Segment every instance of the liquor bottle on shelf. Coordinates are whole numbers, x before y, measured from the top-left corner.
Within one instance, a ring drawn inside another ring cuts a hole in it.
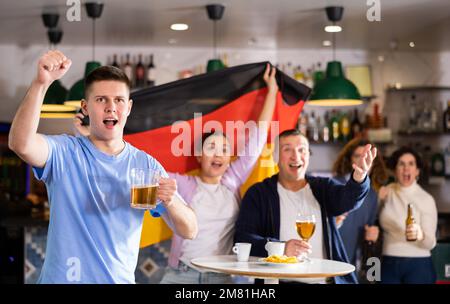
[[[338,142],[339,140],[340,134],[339,115],[337,111],[336,110],[332,110],[332,113],[330,121],[330,128],[329,126],[330,132],[330,137],[333,142]]]
[[[309,139],[313,141],[314,142],[318,142],[320,138],[319,137],[319,128],[318,119],[320,118],[315,116],[315,112],[313,111],[308,121],[309,123],[308,129]]]
[[[227,68],[229,66],[228,61],[228,57],[227,53],[224,53],[221,57],[223,58],[221,59],[223,64],[224,64],[224,67]]]
[[[420,113],[419,118],[419,127],[420,131],[428,132],[431,131],[432,128],[431,123],[431,119],[432,113],[431,108],[429,104],[429,102],[425,102],[424,105],[423,109]]]
[[[384,119],[380,112],[379,108],[379,104],[377,103],[374,104],[374,109],[373,118],[374,128],[383,128],[384,126]]]
[[[155,69],[153,53],[152,55],[151,53],[149,63],[147,69],[147,86],[151,86],[150,87],[155,85]]]
[[[133,82],[132,73],[133,69],[130,60],[130,55],[128,52],[126,55],[126,60],[124,64],[123,63],[123,68],[122,68],[124,72],[129,79],[131,83]]]
[[[287,68],[286,73],[289,77],[294,78],[294,67],[293,67],[291,62],[288,62],[287,65],[286,70]]]
[[[439,131],[438,130],[438,111],[434,103],[433,105],[432,103],[431,107],[430,124],[431,130],[435,132]]]
[[[302,135],[303,133],[303,135],[308,138],[308,133],[307,135],[308,127],[308,115],[305,113],[301,113],[298,122],[298,129]]]
[[[409,132],[413,132],[417,130],[418,118],[418,105],[415,94],[412,94],[411,96],[409,108],[409,123],[408,130]]]
[[[305,75],[305,85],[311,88],[313,88],[314,84],[313,78],[312,69],[308,69],[306,74]]]
[[[113,66],[117,68],[120,68],[119,63],[117,61],[117,54],[113,54],[113,60],[111,64],[111,66]]]
[[[446,132],[450,132],[450,100],[448,100],[447,103],[447,108],[444,113],[443,118],[443,131]]]
[[[316,118],[316,123],[318,135],[316,142],[322,142],[324,141],[323,134],[323,124],[320,116],[318,114]]]
[[[329,119],[329,115],[328,110],[326,113],[325,111],[324,120],[322,124],[321,125],[321,129],[320,127],[321,133],[321,140],[326,143],[330,141],[330,136]]]
[[[303,83],[305,81],[304,76],[304,74],[300,65],[299,64],[295,70],[294,78],[299,82]]]
[[[440,152],[437,152],[433,154],[431,158],[431,175],[434,176],[445,176],[445,163],[444,154]]]
[[[379,111],[379,107],[378,103],[375,103],[373,107],[373,111],[372,115],[368,115],[366,116],[366,120],[367,128],[370,129],[379,129],[384,127],[385,123],[385,121]]]
[[[347,142],[350,138],[350,123],[348,117],[349,116],[345,113],[343,113],[340,119],[340,138],[342,142]]]
[[[362,136],[362,131],[363,127],[359,119],[358,110],[356,109],[354,109],[353,119],[352,120],[350,128],[351,138],[360,137]]]
[[[139,88],[141,88],[145,86],[145,68],[142,62],[142,54],[139,54],[138,58],[138,62],[135,69],[135,86]]]
[[[446,178],[450,178],[450,142],[444,152],[444,156],[445,170],[445,174]]]

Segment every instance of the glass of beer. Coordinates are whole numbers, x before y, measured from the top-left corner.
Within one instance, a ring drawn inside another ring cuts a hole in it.
[[[131,207],[139,209],[153,209],[156,207],[157,199],[157,191],[159,184],[160,173],[154,170],[146,168],[133,168],[131,171]]]
[[[315,221],[315,216],[312,214],[306,214],[298,213],[296,219],[296,228],[297,232],[300,237],[300,238],[306,242],[310,241],[309,240],[312,236],[315,230],[316,220]],[[303,252],[298,258],[305,261],[311,261],[308,257],[308,253],[307,252]]]

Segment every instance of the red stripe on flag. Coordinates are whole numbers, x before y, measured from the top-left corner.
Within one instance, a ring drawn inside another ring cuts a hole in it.
[[[159,161],[167,171],[172,172],[184,173],[198,167],[198,163],[193,156],[175,156],[171,151],[171,146],[175,138],[179,137],[179,133],[171,133],[172,125],[133,134],[128,134],[124,136],[125,140],[134,146],[146,152],[151,155]],[[225,132],[226,121],[241,121],[246,122],[250,120],[257,120],[263,106],[267,90],[267,88],[263,88],[251,92],[241,96],[235,100],[210,113],[202,113],[202,121],[203,125],[208,121],[217,121],[221,124]],[[273,120],[279,122],[279,132],[289,129],[295,128],[298,117],[305,103],[301,101],[294,105],[290,106],[284,103],[280,93],[278,93],[276,109],[274,113]],[[191,144],[190,151],[193,152],[194,136],[202,136],[194,134],[194,119],[187,121],[191,129]],[[269,136],[269,142],[271,137]]]

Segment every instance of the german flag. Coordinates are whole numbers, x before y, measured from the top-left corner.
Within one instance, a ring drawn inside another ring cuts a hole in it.
[[[205,124],[212,121],[220,123],[226,132],[226,122],[235,121],[245,122],[258,119],[263,106],[267,90],[263,77],[267,62],[263,62],[237,66],[210,73],[204,74],[131,93],[133,107],[124,130],[126,141],[156,158],[167,171],[185,174],[197,174],[199,165],[194,156],[194,141],[200,137]],[[305,102],[309,96],[311,89],[277,70],[276,77],[279,89],[273,120],[279,123],[277,133],[295,127],[299,115]],[[170,238],[172,233],[161,218],[154,218],[146,212],[144,222],[141,240],[141,248]],[[271,165],[260,166],[263,158],[260,158],[252,173],[241,189],[242,195],[253,184],[277,172],[277,168],[267,150],[262,155]],[[179,125],[189,126],[192,131],[190,135],[191,140],[186,147],[181,147],[193,153],[175,155],[172,148],[179,135]],[[279,134],[269,134],[266,149],[270,149],[270,138]]]

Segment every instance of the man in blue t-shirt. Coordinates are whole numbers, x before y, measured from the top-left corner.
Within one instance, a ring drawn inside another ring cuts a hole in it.
[[[146,168],[159,171],[165,177],[160,179],[157,195],[165,211],[162,216],[169,226],[179,235],[184,238],[194,238],[197,232],[197,223],[195,214],[185,203],[176,192],[176,181],[168,178],[164,168],[153,157],[123,141],[123,130],[133,102],[129,99],[130,89],[129,80],[120,69],[107,66],[98,68],[88,75],[85,81],[85,99],[81,103],[83,113],[90,117],[90,137],[75,137],[66,135],[48,136],[37,133],[40,111],[46,91],[53,81],[61,78],[71,66],[71,60],[59,51],[49,51],[39,59],[37,74],[15,116],[9,136],[9,145],[23,160],[32,165],[36,177],[46,183],[50,205],[50,218],[45,262],[39,279],[39,283],[135,283],[134,273],[137,262],[144,211],[131,208],[129,203],[130,195],[130,180],[129,173],[132,168]]]

